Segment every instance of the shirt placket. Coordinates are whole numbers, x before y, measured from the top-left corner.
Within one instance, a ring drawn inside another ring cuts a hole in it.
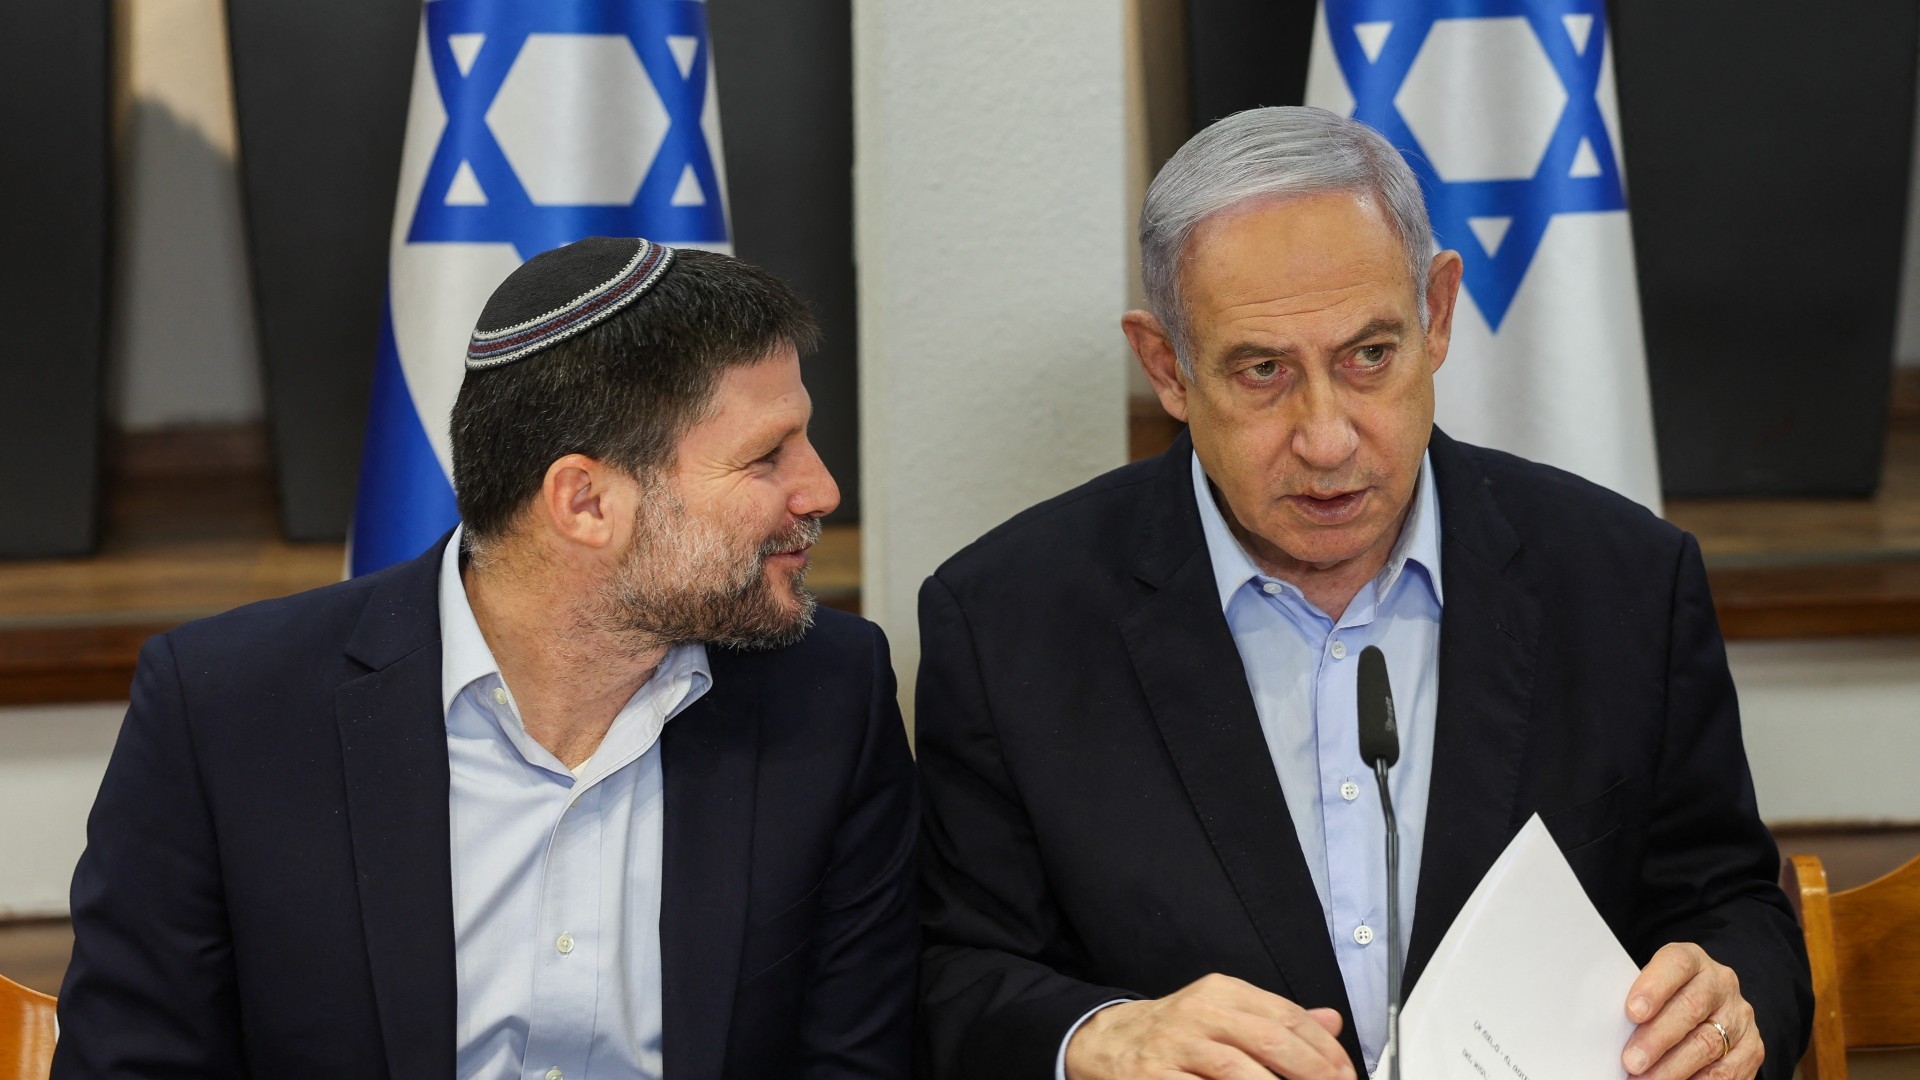
[[[1328,858],[1329,932],[1351,1001],[1356,1003],[1356,1024],[1366,1029],[1373,1026],[1375,1010],[1358,1007],[1357,1003],[1379,999],[1385,994],[1386,940],[1384,913],[1384,826],[1379,813],[1374,779],[1359,760],[1355,682],[1359,655],[1375,615],[1374,585],[1368,584],[1356,595],[1339,622],[1330,626],[1321,647],[1315,686],[1318,768],[1323,830]],[[1367,1031],[1359,1031],[1363,1042],[1370,1042]]]
[[[522,1080],[585,1080],[596,1015],[601,934],[603,795],[601,785],[574,784],[552,834],[543,866],[539,912],[536,920],[532,1004]]]

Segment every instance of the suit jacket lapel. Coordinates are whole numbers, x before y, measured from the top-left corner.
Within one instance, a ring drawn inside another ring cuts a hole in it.
[[[740,655],[710,647],[714,684],[707,694],[668,724],[662,741],[665,811],[661,925],[664,1057],[669,1074],[679,1080],[717,1080],[722,1074],[747,918],[750,879],[760,687],[751,665],[740,663]]]
[[[1147,488],[1146,522],[1136,563],[1137,576],[1154,589],[1120,626],[1138,678],[1171,757],[1213,847],[1283,981],[1285,996],[1305,1006],[1332,1006],[1352,1015],[1320,907],[1258,718],[1239,654],[1220,607],[1191,484],[1189,440],[1184,434],[1159,462],[1160,475]],[[1340,1038],[1357,1061],[1360,1054],[1351,1023]]]
[[[335,693],[356,878],[375,999],[392,1077],[452,1077],[455,1063],[456,981],[451,885],[448,758],[441,694],[441,667],[437,583],[443,541],[425,556],[395,569],[372,595],[346,652],[369,671],[342,684]]]
[[[1538,602],[1521,586],[1512,565],[1520,550],[1519,539],[1498,508],[1489,482],[1453,441],[1436,429],[1430,447],[1441,509],[1442,571],[1446,597],[1441,626],[1439,693],[1429,798],[1413,927],[1409,942],[1405,984],[1409,991],[1460,909],[1516,830],[1513,819],[1527,738],[1539,622]]]

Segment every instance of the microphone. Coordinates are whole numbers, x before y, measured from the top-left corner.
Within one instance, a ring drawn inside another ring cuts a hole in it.
[[[1384,1055],[1387,1068],[1382,1075],[1399,1080],[1398,1065],[1401,967],[1398,888],[1399,858],[1397,827],[1388,780],[1388,770],[1399,758],[1399,741],[1394,707],[1384,654],[1378,647],[1369,645],[1360,653],[1357,680],[1358,746],[1363,763],[1373,768],[1381,799],[1385,828],[1385,848],[1387,875],[1388,1037]]]

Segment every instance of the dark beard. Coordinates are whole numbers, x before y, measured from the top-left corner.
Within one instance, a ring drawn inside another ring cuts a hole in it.
[[[812,628],[817,601],[803,586],[807,567],[779,582],[766,573],[766,557],[817,542],[822,527],[816,519],[803,519],[765,541],[748,555],[724,550],[729,539],[716,535],[709,526],[691,524],[678,503],[654,510],[640,521],[635,543],[615,582],[607,621],[610,627],[647,645],[702,643],[742,650],[773,649],[795,644]]]

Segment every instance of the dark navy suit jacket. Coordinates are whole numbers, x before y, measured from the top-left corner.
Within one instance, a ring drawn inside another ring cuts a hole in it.
[[[1344,982],[1211,573],[1183,436],[1168,454],[1118,470],[1020,515],[945,563],[921,591],[922,656],[915,721],[927,801],[922,849],[926,907],[921,1026],[926,1074],[987,1080],[1048,1080],[1063,1034],[1088,1008],[1119,997],[1165,995],[1212,971],[1236,976],[1309,1007],[1336,1007],[1347,1020],[1340,1039],[1360,1066]],[[1805,1045],[1811,1013],[1810,976],[1795,919],[1775,882],[1778,855],[1756,812],[1732,685],[1699,551],[1692,538],[1622,498],[1568,474],[1433,433],[1429,448],[1441,507],[1443,607],[1431,788],[1407,963],[1409,989],[1480,878],[1531,814],[1541,814],[1597,908],[1638,963],[1669,941],[1694,941],[1739,974],[1767,1045],[1766,1078],[1787,1078]]]
[[[449,769],[441,700],[436,547],[421,558],[364,578],[196,622],[149,641],[140,659],[128,715],[96,802],[72,891],[75,949],[60,999],[55,1077],[449,1078],[454,1074],[456,997],[449,833]],[[664,1058],[673,1080],[902,1076],[907,1072],[917,943],[912,873],[917,791],[883,634],[867,621],[826,609],[801,644],[764,653],[710,649],[713,688],[664,730],[665,822],[661,927]]]

